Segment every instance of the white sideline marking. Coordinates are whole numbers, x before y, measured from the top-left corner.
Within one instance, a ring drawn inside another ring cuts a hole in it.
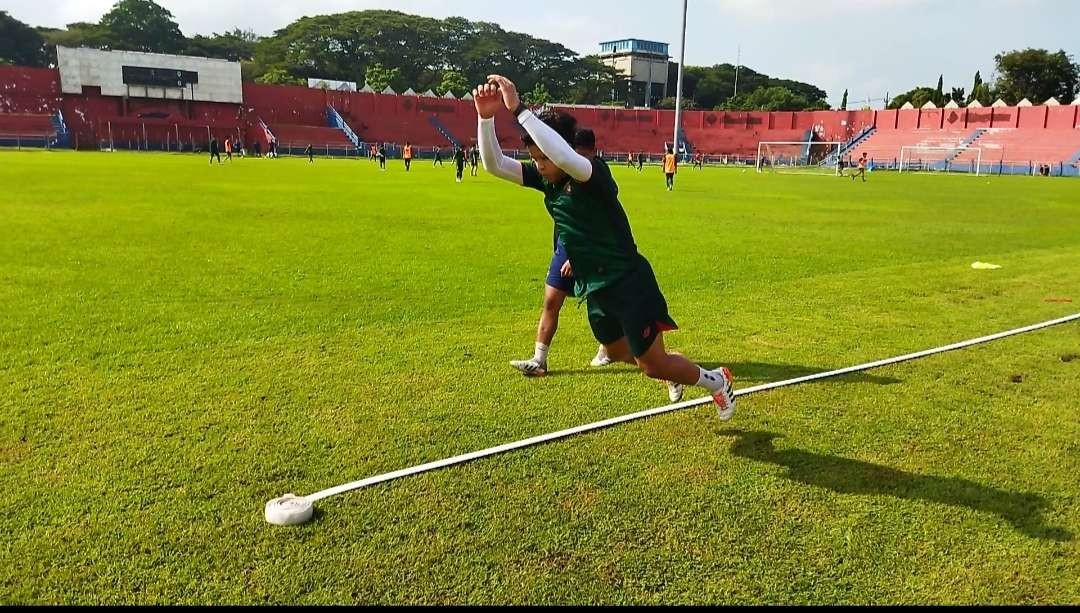
[[[415,466],[371,477],[323,490],[303,497],[312,503],[331,496],[412,475],[417,474],[551,441],[627,422],[712,402],[712,397],[707,397],[681,402],[571,428]],[[1065,323],[1080,319],[1080,312],[1072,315],[1033,325],[940,347],[849,367],[751,387],[735,391],[736,396],[748,395],[787,386],[861,371],[929,356]]]

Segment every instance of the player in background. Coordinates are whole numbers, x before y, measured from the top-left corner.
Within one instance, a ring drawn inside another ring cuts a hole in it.
[[[674,187],[674,179],[677,172],[677,158],[672,149],[669,145],[666,150],[663,160],[663,169],[666,179],[667,191],[672,191]]]

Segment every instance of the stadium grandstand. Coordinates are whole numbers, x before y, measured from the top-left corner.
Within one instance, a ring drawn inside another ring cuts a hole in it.
[[[281,153],[298,153],[309,146],[326,155],[365,155],[370,143],[387,143],[392,156],[404,142],[411,142],[423,156],[435,148],[475,144],[476,115],[471,100],[407,92],[401,94],[241,82],[239,63],[205,58],[59,47],[57,69],[0,66],[0,146],[167,151],[201,151],[211,138],[234,138],[265,151],[273,140]],[[841,156],[854,160],[865,153],[879,169],[897,168],[902,148],[925,149],[924,165],[966,173],[973,166],[974,151],[981,151],[981,171],[996,174],[1030,174],[1035,166],[1050,165],[1053,174],[1076,176],[1080,153],[1080,105],[1050,105],[1039,106],[785,112],[686,111],[682,114],[681,147],[687,154],[702,153],[710,161],[754,165],[759,143],[769,141],[841,141]],[[657,158],[674,133],[675,111],[668,110],[561,105],[597,133],[597,148],[616,160],[631,152]],[[507,150],[520,149],[516,127],[508,116],[502,116],[497,130]]]

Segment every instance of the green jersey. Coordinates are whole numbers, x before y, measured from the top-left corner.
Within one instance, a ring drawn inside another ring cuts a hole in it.
[[[522,164],[523,185],[543,192],[545,205],[554,222],[558,239],[566,248],[576,282],[575,294],[581,296],[609,286],[638,267],[641,257],[637,251],[627,217],[618,199],[618,188],[606,164],[595,157],[592,161],[593,171],[589,181],[579,182],[568,177],[557,183],[551,183],[543,179],[535,165],[530,163]]]

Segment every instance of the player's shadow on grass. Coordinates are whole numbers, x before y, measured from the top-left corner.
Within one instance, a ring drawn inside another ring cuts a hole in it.
[[[1049,506],[1045,499],[1036,494],[1011,492],[959,478],[921,475],[866,462],[794,449],[776,449],[772,440],[782,436],[776,433],[756,431],[724,430],[717,434],[736,437],[730,451],[735,456],[786,467],[786,478],[805,484],[828,489],[841,494],[864,495],[886,495],[899,498],[966,507],[980,512],[997,514],[1016,529],[1029,537],[1057,541],[1072,541],[1073,535],[1065,529],[1046,525],[1041,517],[1043,510]]]
[[[726,365],[732,372],[736,382],[736,388],[745,387],[747,382],[758,384],[791,379],[827,371],[832,369],[786,364],[776,364],[756,362],[736,362],[732,363],[704,363],[700,365],[707,369],[715,369]],[[623,364],[618,364],[597,368],[593,367],[587,368],[557,369],[549,372],[547,376],[616,374],[623,373],[636,367]],[[900,383],[899,379],[871,375],[863,373],[851,373],[842,376],[823,380],[839,383],[869,383],[881,385]]]

